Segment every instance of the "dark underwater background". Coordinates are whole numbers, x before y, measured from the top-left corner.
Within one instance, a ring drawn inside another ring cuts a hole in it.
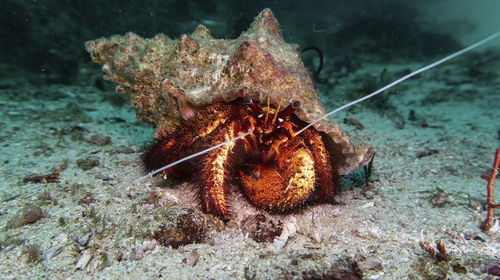
[[[351,62],[358,54],[369,54],[391,60],[399,59],[418,60],[431,59],[458,49],[465,43],[463,38],[475,39],[493,32],[498,25],[498,17],[494,17],[500,9],[498,1],[449,1],[445,0],[424,2],[406,0],[400,1],[392,0],[370,1],[355,0],[281,1],[227,1],[205,0],[179,1],[106,1],[88,0],[60,1],[56,0],[26,1],[2,0],[0,4],[0,59],[15,68],[37,75],[28,81],[32,83],[73,83],[77,78],[80,67],[88,67],[90,60],[83,46],[83,42],[99,37],[125,33],[131,31],[143,37],[151,37],[159,32],[174,38],[193,31],[198,24],[205,24],[216,38],[235,38],[246,29],[256,15],[264,8],[271,8],[279,20],[286,41],[297,43],[302,47],[318,46],[330,62],[340,67]]]

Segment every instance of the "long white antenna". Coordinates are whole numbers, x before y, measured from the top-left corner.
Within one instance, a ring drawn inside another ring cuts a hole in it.
[[[421,68],[411,73],[406,75],[395,81],[363,97],[342,106],[324,115],[306,126],[300,130],[296,132],[296,136],[301,133],[318,122],[326,118],[335,113],[372,97],[412,77],[430,69],[445,62],[463,54],[484,44],[500,36],[500,31],[497,32],[465,48],[449,55],[435,62]],[[134,181],[134,184],[139,182],[160,172],[176,165],[180,163],[203,154],[235,141],[252,133],[253,130],[244,134],[222,143],[199,152],[183,158],[151,172]]]
[[[361,102],[374,96],[412,77],[443,63],[456,57],[494,39],[500,35],[500,31],[495,33],[465,48],[461,50],[447,56],[435,62],[421,68],[411,73],[406,75],[395,81],[365,96],[342,106],[326,114],[314,121],[309,124],[300,130],[296,132],[296,136],[301,133],[308,128],[320,121],[339,111]]]

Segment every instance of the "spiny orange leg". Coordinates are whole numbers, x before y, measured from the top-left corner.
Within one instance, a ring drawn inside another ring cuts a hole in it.
[[[207,212],[212,213],[222,218],[227,218],[227,206],[225,200],[224,190],[225,166],[227,163],[229,153],[234,146],[236,142],[231,142],[212,151],[205,157],[201,172],[202,186],[202,194],[204,209]],[[232,122],[230,125],[220,130],[212,141],[211,145],[217,145],[235,137],[236,122]]]
[[[317,178],[316,188],[314,194],[314,201],[331,201],[337,191],[338,184],[335,181],[335,176],[333,172],[331,156],[326,147],[320,134],[316,131],[307,128],[301,135],[305,140],[305,142],[312,154],[314,161]]]
[[[297,136],[293,130],[294,123],[286,122],[282,126],[287,130],[292,138],[291,141],[295,139],[299,141],[303,141],[311,152],[315,163],[315,170],[317,177],[316,188],[314,194],[314,201],[324,202],[332,200],[337,190],[337,186],[333,172],[331,155],[326,148],[320,134],[316,131],[311,129],[307,129],[301,134]]]
[[[243,190],[251,202],[257,207],[273,211],[283,211],[303,204],[309,197],[314,189],[315,174],[314,169],[314,161],[309,151],[299,145],[296,149],[288,150],[289,144],[282,144],[276,162],[272,162],[268,164],[256,164],[250,172],[240,171],[240,179]]]
[[[222,103],[218,103],[210,106],[199,112],[194,116],[185,122],[182,128],[173,133],[171,138],[167,139],[157,139],[158,142],[145,154],[144,158],[145,164],[148,169],[155,169],[163,166],[175,160],[181,156],[180,151],[183,151],[193,145],[198,139],[206,136],[211,133],[220,125],[225,123],[230,116],[232,105],[227,105]],[[174,175],[177,173],[172,170],[166,170]]]

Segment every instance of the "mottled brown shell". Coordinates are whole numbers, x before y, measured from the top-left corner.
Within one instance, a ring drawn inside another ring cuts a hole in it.
[[[325,114],[325,110],[319,100],[314,83],[300,60],[298,46],[286,43],[282,37],[277,20],[269,9],[265,9],[255,19],[248,30],[234,40],[214,39],[207,28],[201,25],[190,35],[182,35],[179,40],[173,40],[160,33],[153,38],[145,39],[131,32],[123,36],[114,36],[86,42],[86,47],[95,62],[101,65],[105,74],[104,78],[118,83],[116,91],[129,95],[133,106],[137,109],[138,119],[156,125],[156,137],[167,134],[185,119],[190,117],[198,108],[221,101],[228,102],[242,96],[251,96],[264,104],[269,96],[272,104],[277,104],[282,97],[286,106],[294,101],[299,101],[301,106],[295,113],[302,121],[311,122]],[[338,163],[337,167],[340,174],[346,174],[368,162],[372,156],[371,146],[353,145],[346,134],[335,124],[327,119],[315,125],[316,129],[326,133],[331,141],[327,141]]]

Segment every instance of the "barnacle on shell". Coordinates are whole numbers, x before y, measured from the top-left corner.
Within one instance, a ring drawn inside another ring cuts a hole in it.
[[[200,108],[221,101],[228,102],[242,96],[250,96],[263,103],[269,98],[275,106],[282,97],[284,107],[297,100],[302,105],[294,112],[302,121],[311,122],[325,114],[325,110],[319,100],[314,83],[299,57],[298,46],[284,42],[278,23],[271,10],[265,9],[255,19],[247,31],[242,33],[239,38],[231,40],[214,39],[207,28],[201,25],[190,35],[183,35],[175,41],[163,34],[147,39],[130,32],[123,36],[114,36],[86,42],[86,48],[96,63],[102,65],[102,69],[105,73],[104,78],[118,84],[116,90],[131,97],[131,103],[137,109],[137,119],[155,124],[157,138],[169,133]],[[327,119],[315,124],[315,129],[328,135],[328,147],[336,159],[338,173],[344,175],[365,164],[373,157],[371,147],[352,143],[347,135],[334,123]]]

